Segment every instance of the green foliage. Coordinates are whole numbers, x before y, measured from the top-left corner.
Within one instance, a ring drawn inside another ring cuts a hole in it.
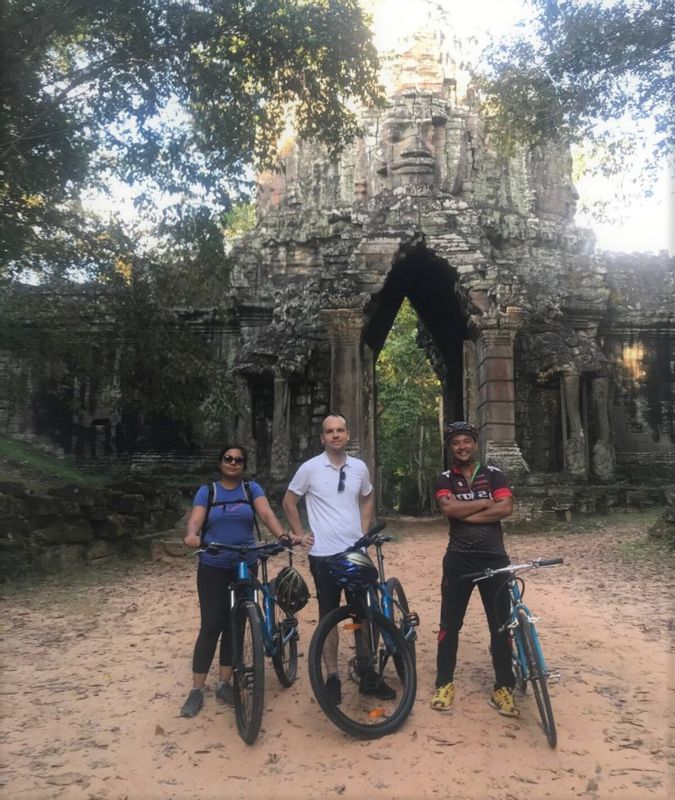
[[[208,228],[202,243],[209,251],[213,242],[208,232],[247,185],[245,177],[252,163],[268,164],[291,109],[300,136],[314,136],[336,150],[356,132],[356,117],[349,107],[351,100],[367,103],[378,99],[377,60],[364,15],[357,0],[109,0],[74,3],[69,0],[6,0],[2,7],[0,69],[0,265],[15,272],[87,269],[90,244],[106,229],[82,212],[79,202],[84,190],[104,188],[113,179],[147,188],[138,199],[139,210],[146,219],[154,213],[152,189],[180,197],[180,205],[168,208],[163,224],[184,234]],[[196,212],[180,211],[196,202]]]
[[[52,410],[52,421],[60,418],[63,434],[67,436],[71,421],[94,414],[99,406],[118,408],[127,420],[140,422],[149,419],[170,421],[171,435],[162,444],[172,447],[189,444],[200,402],[207,394],[213,369],[211,355],[205,342],[166,302],[157,285],[133,270],[112,276],[107,284],[87,285],[63,282],[37,287],[10,285],[0,295],[0,338],[4,347],[37,372],[45,388],[41,398],[23,398],[27,405],[32,399]]]
[[[439,427],[439,406],[442,390],[424,352],[417,344],[417,316],[406,299],[398,314],[376,364],[378,411],[378,457],[384,506],[403,513],[414,513],[433,510],[431,494],[436,476],[441,467],[442,449]]]
[[[28,472],[61,482],[86,486],[108,482],[109,478],[89,473],[83,473],[71,465],[39,450],[26,443],[13,440],[0,436],[0,459],[16,466],[23,473]],[[9,480],[16,479],[16,474],[12,470],[3,478]]]
[[[486,99],[484,109],[502,143],[508,149],[518,142],[534,143],[552,139],[579,141],[590,138],[603,148],[602,169],[608,173],[620,171],[629,156],[644,159],[651,170],[668,155],[675,141],[672,110],[674,5],[671,0],[619,0],[609,3],[592,0],[530,0],[537,14],[534,28],[524,29],[515,40],[493,44],[486,54],[490,75],[481,82]],[[655,142],[651,158],[644,150],[644,137],[653,137]]]

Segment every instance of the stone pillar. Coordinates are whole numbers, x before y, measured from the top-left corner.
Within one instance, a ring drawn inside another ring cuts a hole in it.
[[[289,471],[289,455],[291,446],[290,433],[290,385],[288,380],[282,373],[275,373],[274,382],[274,399],[272,433],[271,462],[271,478],[281,480],[287,478]]]
[[[610,385],[608,376],[598,376],[592,380],[592,399],[598,437],[593,447],[592,458],[592,472],[601,479],[608,480],[614,477],[615,469],[615,456],[610,419]]]
[[[564,408],[562,412],[566,414],[567,428],[567,436],[563,442],[566,470],[573,475],[586,475],[587,468],[585,453],[585,439],[579,402],[579,390],[580,376],[576,373],[563,373],[562,382],[564,402]]]
[[[362,457],[361,449],[364,431],[363,395],[365,385],[361,343],[363,327],[363,316],[361,311],[353,309],[327,309],[322,312],[322,317],[327,327],[331,348],[330,411],[344,415],[347,420],[351,436],[349,451]]]
[[[257,470],[257,450],[256,443],[253,437],[250,387],[246,376],[238,374],[235,381],[236,389],[236,435],[237,443],[245,447],[248,453],[247,473],[254,474]]]
[[[479,382],[476,348],[476,344],[472,339],[468,339],[463,342],[463,362],[464,366],[463,397],[464,417],[468,420],[479,420],[480,416],[479,411],[480,403]]]
[[[515,335],[522,322],[522,311],[516,308],[508,308],[506,314],[499,313],[486,316],[480,320],[480,332],[476,342],[476,360],[478,372],[478,420],[485,460],[503,468],[512,474],[530,471],[515,440],[515,400],[513,350]]]

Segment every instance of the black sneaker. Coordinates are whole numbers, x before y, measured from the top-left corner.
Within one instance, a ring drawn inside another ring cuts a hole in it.
[[[234,705],[234,692],[231,683],[225,682],[221,682],[217,687],[215,693],[216,698],[225,703],[230,705]]]
[[[329,699],[336,705],[340,705],[342,700],[341,693],[341,681],[337,675],[332,675],[327,678],[325,685],[326,693]]]
[[[360,693],[366,695],[375,697],[382,700],[392,700],[396,698],[396,691],[385,683],[383,679],[376,675],[362,677],[359,688]]]
[[[182,707],[180,714],[183,717],[195,717],[199,712],[203,706],[204,699],[202,689],[194,688],[190,692],[185,702]]]

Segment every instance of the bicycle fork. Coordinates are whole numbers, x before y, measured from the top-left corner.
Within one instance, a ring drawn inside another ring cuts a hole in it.
[[[525,653],[519,621],[515,618],[505,626],[509,631],[512,642],[515,646],[516,656],[522,672],[528,679],[532,679],[532,677]],[[530,629],[532,636],[532,640],[537,654],[544,669],[544,678],[551,683],[557,682],[561,679],[561,675],[559,671],[550,671],[546,663],[540,644],[536,628],[536,623],[539,618],[532,616],[528,609],[524,605],[519,608],[524,611],[530,623]]]

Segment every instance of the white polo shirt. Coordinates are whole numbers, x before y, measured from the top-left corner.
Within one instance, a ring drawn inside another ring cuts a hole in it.
[[[339,471],[324,452],[300,465],[287,489],[305,499],[309,524],[315,540],[309,554],[315,556],[329,556],[343,551],[363,535],[361,524],[360,497],[368,496],[373,490],[367,466],[362,460],[348,455],[344,466],[345,480],[345,490],[338,493]]]

